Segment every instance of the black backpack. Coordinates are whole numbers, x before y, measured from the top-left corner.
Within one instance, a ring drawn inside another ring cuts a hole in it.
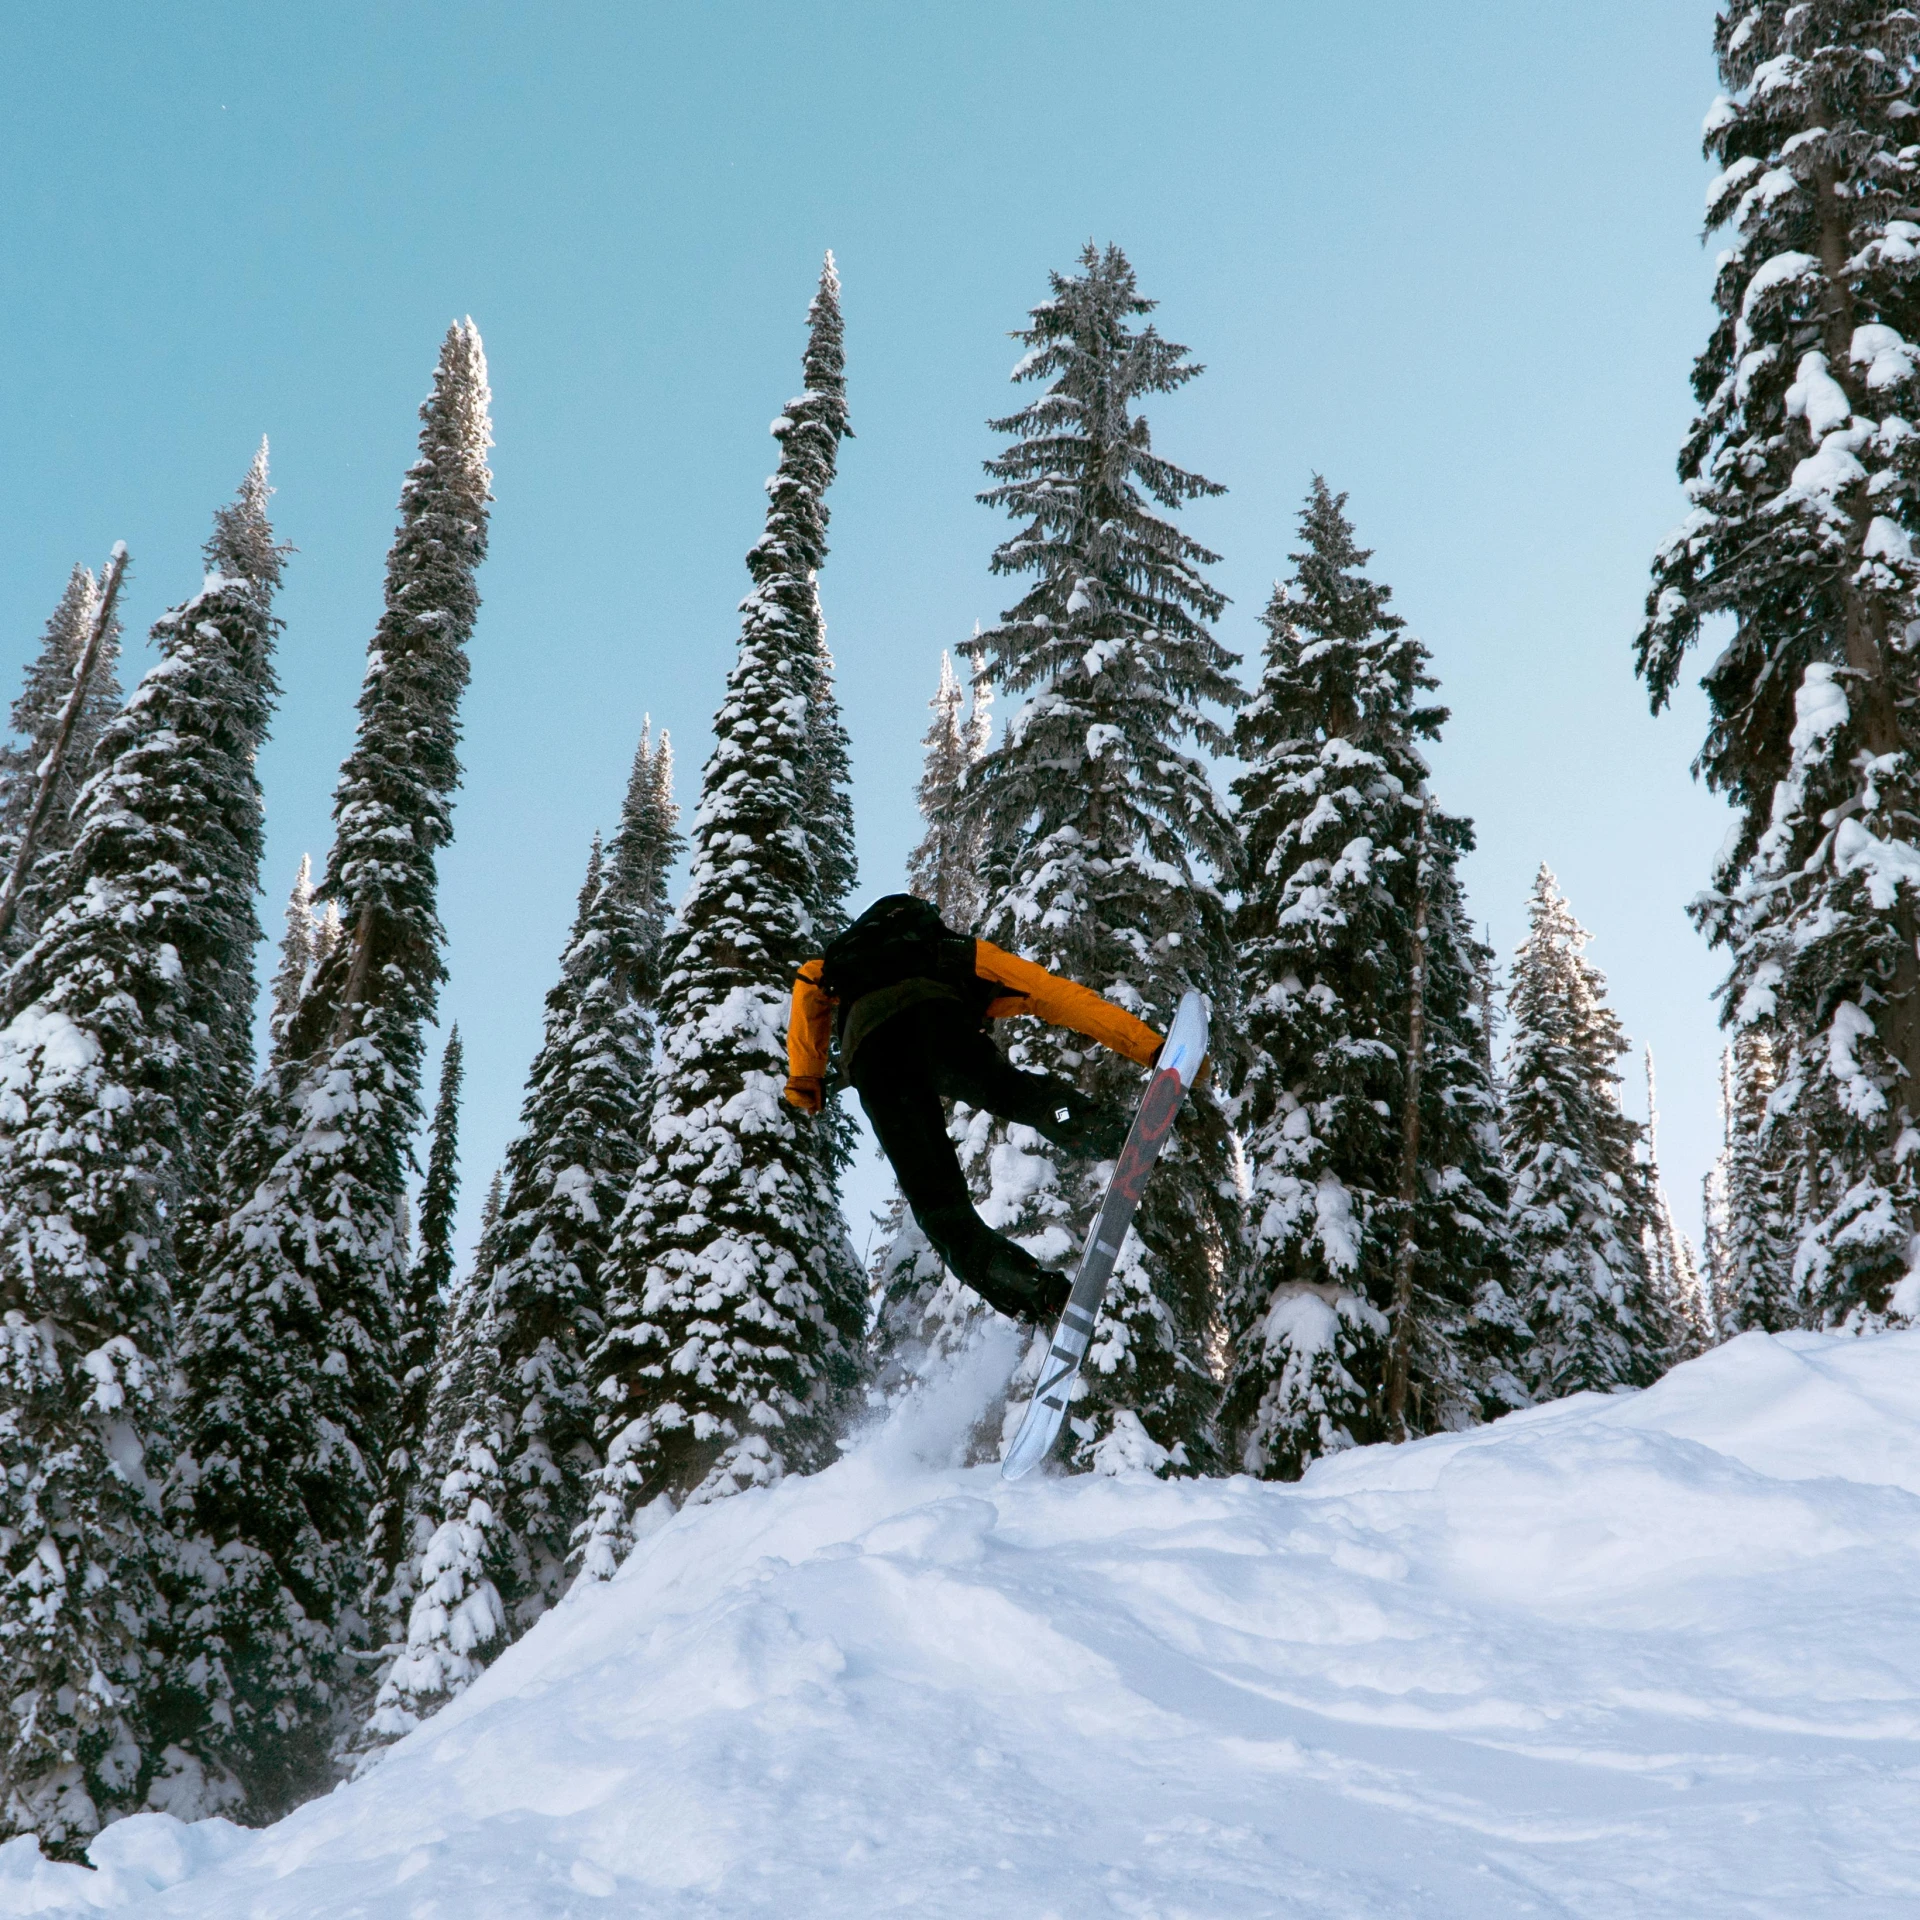
[[[976,982],[973,939],[948,929],[933,905],[910,894],[895,894],[878,900],[824,949],[821,984],[845,1008],[864,995],[915,978],[928,978],[964,992]]]

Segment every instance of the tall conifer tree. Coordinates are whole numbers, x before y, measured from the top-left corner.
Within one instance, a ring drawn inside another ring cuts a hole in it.
[[[6,1302],[0,1375],[0,1716],[7,1826],[71,1852],[107,1818],[139,1808],[162,1767],[168,1719],[160,1670],[174,1553],[163,1505],[179,1431],[173,1379],[176,1328],[174,1223],[204,1176],[201,1152],[229,1099],[252,999],[262,801],[253,766],[273,707],[274,592],[284,556],[272,539],[263,453],[232,504],[216,513],[202,591],[154,627],[161,658],[102,736],[39,938],[14,969],[16,1014],[0,1038],[0,1291]]]
[[[655,743],[648,717],[630,774],[619,827],[610,851],[609,880],[614,896],[632,918],[632,954],[625,980],[629,995],[643,1010],[652,1011],[657,999],[670,913],[667,881],[686,848],[674,788],[674,757],[670,738],[664,729]]]
[[[1538,1397],[1651,1384],[1669,1363],[1668,1330],[1642,1242],[1652,1203],[1640,1152],[1646,1135],[1621,1109],[1617,1062],[1630,1045],[1606,997],[1605,979],[1585,956],[1588,936],[1544,864],[1538,872],[1528,910],[1529,931],[1515,959],[1508,1000],[1513,1029],[1507,1063],[1503,1133],[1511,1187],[1516,1289],[1533,1336],[1524,1369]]]
[[[477,330],[466,320],[447,332],[388,561],[385,609],[370,646],[356,741],[335,788],[335,840],[321,892],[341,909],[341,934],[319,967],[222,1161],[223,1214],[185,1344],[202,1586],[183,1652],[182,1680],[204,1694],[207,1717],[195,1736],[199,1750],[240,1778],[251,1818],[271,1817],[326,1781],[330,1745],[352,1704],[343,1653],[364,1648],[367,1526],[396,1416],[405,1250],[402,1223],[411,1143],[419,1125],[423,1037],[443,975],[435,858],[450,837],[460,706],[487,534],[490,433],[485,359]]]
[[[991,892],[980,933],[997,944],[1076,979],[1164,1029],[1185,988],[1211,996],[1220,1051],[1234,1047],[1234,976],[1218,879],[1234,862],[1233,835],[1201,757],[1226,745],[1214,712],[1243,698],[1212,627],[1225,602],[1203,571],[1217,559],[1165,515],[1223,489],[1157,455],[1139,401],[1178,390],[1202,370],[1144,319],[1153,310],[1122,251],[1087,246],[1073,275],[1052,274],[1050,297],[1033,310],[1015,380],[1044,383],[1037,398],[992,428],[1009,437],[981,500],[1006,510],[1016,529],[993,555],[996,574],[1034,577],[1019,602],[978,642],[999,686],[1028,700],[1001,744],[970,769],[966,790],[985,835]],[[1190,1100],[1118,1262],[1072,1410],[1068,1455],[1075,1464],[1200,1469],[1212,1460],[1210,1352],[1221,1268],[1235,1259],[1239,1232],[1225,1119],[1211,1091]],[[976,1127],[969,1144],[988,1217],[1043,1257],[1063,1262],[1078,1245],[1102,1185],[1093,1167],[1066,1164],[1028,1129]],[[1056,1029],[1018,1033],[1009,1052],[1129,1109],[1140,1093],[1139,1069]]]
[[[505,1182],[482,1240],[478,1265],[445,1341],[430,1408],[425,1501],[404,1647],[384,1675],[363,1745],[395,1738],[460,1691],[508,1641],[526,1630],[563,1592],[572,1537],[584,1518],[591,1475],[599,1462],[586,1357],[604,1328],[603,1260],[633,1175],[651,1093],[652,1011],[666,916],[666,877],[680,850],[669,739],[653,743],[649,726],[636,753],[619,828],[604,855],[596,838],[522,1111],[522,1131],[508,1150]]]
[[[311,981],[322,953],[321,925],[316,916],[310,857],[303,853],[287,905],[279,962],[271,982],[273,1007],[270,1028],[276,1047],[298,1008],[299,1001]]]
[[[817,949],[832,890],[832,838],[818,832],[823,776],[814,759],[822,653],[815,574],[826,558],[826,495],[846,425],[838,288],[830,256],[810,311],[803,392],[773,424],[780,450],[764,535],[747,556],[753,585],[692,832],[692,883],[668,946],[662,1001],[662,1063],[639,1172],[608,1257],[607,1330],[591,1360],[605,1454],[584,1539],[588,1572],[605,1576],[628,1547],[635,1507],[659,1497],[706,1499],[824,1463],[855,1375],[866,1299],[820,1137],[782,1098],[787,1001],[795,968]]]
[[[17,742],[0,749],[0,880],[10,873],[38,787],[40,768],[51,748],[98,608],[99,588],[90,570],[75,565],[9,716]],[[116,613],[103,640],[86,693],[69,739],[52,800],[38,837],[33,870],[5,940],[4,954],[15,957],[31,945],[47,909],[46,889],[77,829],[74,804],[91,769],[98,740],[121,706],[122,695],[116,674],[121,627]]]
[[[498,1225],[504,1194],[504,1177],[501,1169],[496,1169],[489,1182],[482,1208],[480,1235],[483,1243]]]
[[[1702,1285],[1717,1330],[1728,1328],[1729,1213],[1726,1201],[1729,1148],[1731,1144],[1730,1049],[1722,1049],[1721,1113],[1723,1122],[1723,1146],[1702,1181],[1703,1238],[1701,1252]]]
[[[423,1495],[421,1480],[428,1407],[446,1307],[454,1275],[453,1233],[458,1192],[458,1122],[465,1056],[456,1023],[443,1050],[439,1087],[429,1132],[429,1151],[420,1204],[418,1242],[396,1310],[394,1359],[399,1392],[387,1444],[381,1490],[369,1520],[367,1618],[380,1643],[392,1645],[404,1636],[413,1594],[412,1565],[422,1543],[411,1524]]]
[[[1910,123],[1920,103],[1920,16],[1877,0],[1733,0],[1716,22],[1716,48],[1725,92],[1706,119],[1705,148],[1722,169],[1709,191],[1708,228],[1726,230],[1714,288],[1719,317],[1693,372],[1700,411],[1680,457],[1692,511],[1658,555],[1637,657],[1656,708],[1665,703],[1704,621],[1731,613],[1731,636],[1703,678],[1711,715],[1697,770],[1735,806],[1738,828],[1696,913],[1731,962],[1722,1015],[1734,1029],[1765,1022],[1779,1038],[1783,1107],[1792,1109],[1805,1158],[1797,1263],[1814,1321],[1866,1331],[1920,1312],[1920,1277],[1909,1265],[1920,1217],[1920,1158],[1906,1149],[1920,1116],[1920,801],[1910,689],[1917,667],[1915,532],[1920,530],[1920,302],[1912,218],[1920,174]]]
[[[1236,1100],[1252,1185],[1249,1264],[1227,1299],[1230,1376],[1222,1414],[1237,1468],[1292,1479],[1316,1456],[1388,1436],[1384,1392],[1398,1244],[1421,816],[1427,815],[1427,966],[1415,1197],[1409,1425],[1417,1431],[1460,1425],[1524,1398],[1510,1365],[1522,1331],[1506,1285],[1505,1192],[1486,1032],[1485,957],[1463,910],[1455,863],[1472,846],[1471,826],[1431,805],[1421,743],[1437,738],[1446,710],[1427,702],[1435,686],[1423,647],[1388,608],[1390,589],[1368,578],[1343,502],[1316,477],[1300,520],[1304,544],[1262,616],[1268,635],[1258,692],[1237,723],[1243,898],[1235,919],[1250,1064]]]
[[[681,850],[667,736],[655,748],[648,730],[636,753],[619,827],[602,860],[598,846],[556,988],[549,997],[546,1041],[530,1075],[520,1135],[509,1149],[500,1223],[488,1246],[493,1325],[504,1419],[502,1589],[511,1632],[522,1632],[563,1592],[572,1540],[586,1513],[590,1480],[601,1462],[589,1357],[605,1330],[608,1248],[638,1167],[652,1096],[653,1023],[667,910],[666,879]]]
[[[464,1051],[457,1024],[451,1027],[443,1055],[436,1103],[431,1124],[429,1153],[421,1200],[414,1284],[408,1289],[414,1303],[408,1315],[411,1344],[402,1348],[401,1359],[409,1377],[430,1359],[441,1308],[449,1294],[454,1272],[453,1234],[459,1186],[458,1165],[459,1106],[464,1082]]]
[[[975,649],[970,651],[972,704],[944,652],[916,795],[924,833],[907,861],[910,890],[934,905],[948,925],[961,932],[975,928],[984,906],[984,823],[967,806],[965,780],[991,744],[991,687]],[[918,1379],[953,1362],[992,1310],[946,1271],[897,1191],[886,1213],[878,1218],[880,1245],[872,1257],[871,1286],[877,1311],[869,1339],[869,1360],[881,1399],[893,1399]],[[956,1125],[963,1140],[969,1123],[963,1113]]]
[[[851,749],[834,686],[834,662],[826,645],[824,621],[814,592],[815,657],[809,683],[804,759],[812,844],[814,880],[809,908],[818,940],[823,945],[845,927],[857,875],[851,800]]]
[[[844,374],[844,335],[838,273],[830,250],[808,315],[809,337],[803,364],[804,392],[789,404],[785,418],[801,423],[803,431],[782,443],[806,457],[782,460],[767,486],[771,499],[766,532],[750,561],[765,616],[790,623],[799,683],[807,693],[801,761],[811,873],[806,902],[816,941],[823,945],[844,927],[857,876],[851,797],[851,749],[837,696],[816,574],[825,557],[826,489],[831,483],[840,440],[854,437],[847,415]],[[742,610],[752,617],[753,599]]]
[[[483,1235],[480,1264],[452,1297],[434,1367],[423,1444],[423,1483],[413,1516],[420,1544],[407,1573],[408,1614],[404,1641],[378,1675],[371,1711],[351,1740],[356,1773],[373,1764],[385,1746],[406,1734],[469,1684],[506,1642],[508,1620],[501,1589],[512,1589],[513,1569],[502,1466],[510,1432]]]
[[[1648,1115],[1644,1184],[1646,1208],[1643,1242],[1654,1300],[1661,1318],[1670,1365],[1703,1353],[1716,1339],[1711,1297],[1702,1281],[1699,1259],[1675,1217],[1664,1184],[1658,1154],[1658,1111],[1653,1057],[1650,1045],[1644,1051]]]
[[[788,588],[782,597],[811,629],[811,659],[805,675],[806,701],[802,766],[812,877],[805,904],[817,950],[845,928],[858,875],[851,798],[851,748],[835,688],[834,667],[816,580],[810,576],[805,594]],[[819,292],[809,312],[809,342],[803,369],[806,390],[793,405],[837,409],[839,438],[853,438],[845,409],[844,346],[837,273],[831,252],[827,253]],[[809,1134],[835,1185],[851,1164],[856,1150],[857,1130],[851,1113],[834,1101],[817,1119]],[[797,471],[788,475],[784,462],[769,484],[776,501],[769,519],[769,538],[783,489],[808,489],[812,479]],[[812,496],[819,510],[823,555],[826,514],[823,492],[816,487]],[[842,1272],[837,1285],[851,1278]]]
[[[1717,1333],[1725,1339],[1746,1331],[1780,1332],[1802,1325],[1802,1310],[1793,1290],[1793,1160],[1791,1116],[1773,1111],[1772,1098],[1779,1084],[1771,1036],[1762,1026],[1742,1029],[1724,1055],[1722,1092],[1723,1148],[1714,1172],[1715,1247],[1708,1274]]]
[[[1528,1335],[1513,1292],[1508,1189],[1501,1143],[1498,1077],[1489,1066],[1491,1005],[1485,991],[1494,956],[1475,933],[1457,863],[1473,845],[1472,823],[1431,811],[1437,832],[1431,860],[1425,1054],[1420,1095],[1421,1125],[1414,1237],[1414,1351],[1425,1371],[1417,1414],[1426,1431],[1498,1417],[1527,1403],[1529,1394],[1519,1372]]]
[[[948,654],[942,652],[940,682],[930,706],[934,717],[924,740],[923,771],[915,793],[925,831],[907,861],[910,890],[933,905],[948,925],[959,931],[970,931],[984,906],[982,863],[983,839],[979,817],[967,809],[964,783],[990,744],[991,686],[983,671],[973,673],[971,707]]]

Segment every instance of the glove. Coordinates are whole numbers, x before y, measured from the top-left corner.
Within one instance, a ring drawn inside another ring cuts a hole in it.
[[[818,1115],[824,1108],[824,1080],[817,1076],[789,1077],[784,1090],[784,1097],[792,1105],[810,1114]]]

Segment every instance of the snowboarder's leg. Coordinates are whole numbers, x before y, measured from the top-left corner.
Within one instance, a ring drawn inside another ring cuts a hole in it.
[[[1116,1158],[1125,1141],[1130,1118],[1111,1111],[1063,1079],[1013,1067],[989,1035],[959,1009],[936,1004],[926,1008],[935,1085],[939,1093],[1018,1124],[1030,1126],[1068,1153],[1099,1159]]]
[[[915,1008],[907,1010],[867,1039],[854,1060],[852,1076],[864,1109],[918,1224],[947,1267],[997,1310],[1011,1317],[1038,1321],[1051,1320],[1064,1306],[1070,1284],[1066,1276],[1043,1270],[1029,1252],[991,1230],[974,1210],[937,1091]]]

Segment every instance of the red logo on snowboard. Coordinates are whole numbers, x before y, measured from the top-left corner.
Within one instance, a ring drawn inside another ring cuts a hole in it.
[[[1113,1177],[1112,1191],[1137,1204],[1162,1142],[1171,1127],[1184,1097],[1185,1090],[1178,1072],[1170,1070],[1157,1074],[1150,1084]]]

